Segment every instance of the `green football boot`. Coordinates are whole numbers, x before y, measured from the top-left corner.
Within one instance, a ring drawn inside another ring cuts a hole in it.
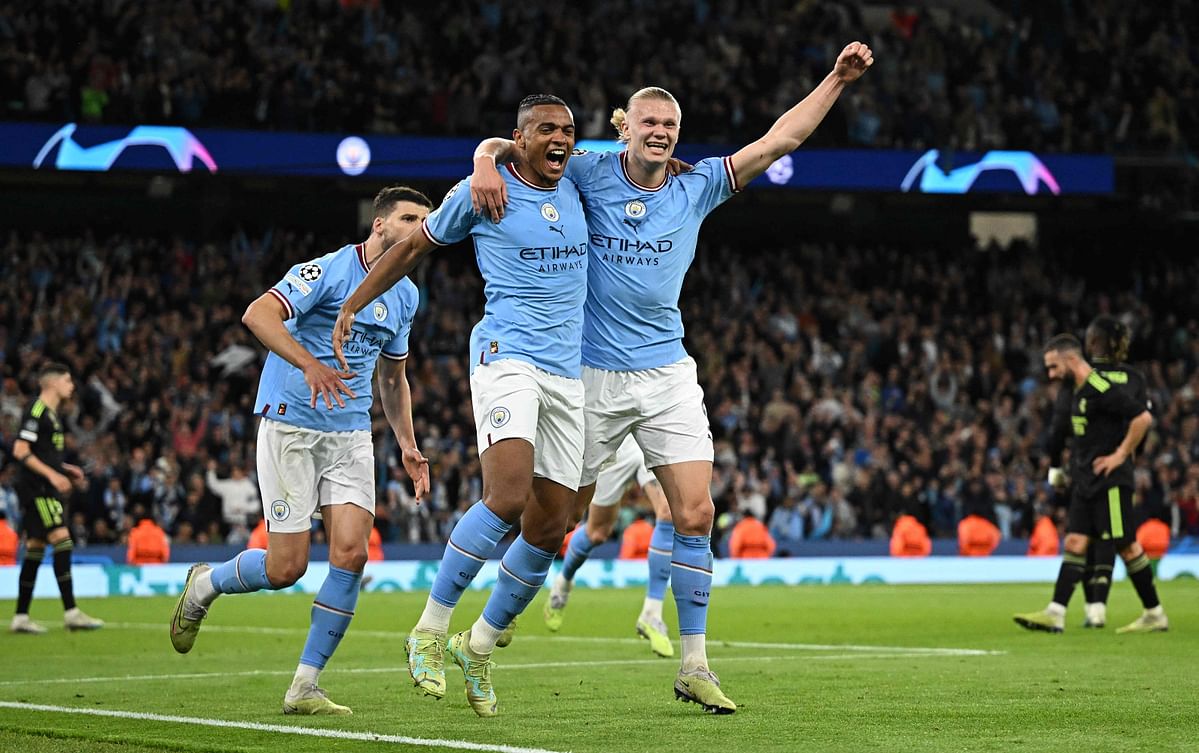
[[[438,700],[444,697],[446,690],[446,682],[444,669],[445,635],[413,629],[405,642],[405,651],[407,658],[409,671],[416,687],[423,691],[425,695]]]
[[[493,689],[491,678],[492,663],[489,655],[479,655],[470,649],[470,629],[456,634],[449,639],[446,649],[454,663],[461,667],[465,676],[465,689],[467,700],[476,713],[482,717],[492,717],[498,713],[496,696]]]
[[[517,618],[514,618],[506,629],[501,633],[497,639],[496,646],[500,648],[506,647],[512,643],[517,623]]]
[[[1054,633],[1064,633],[1064,616],[1054,615],[1045,610],[1014,615],[1013,619],[1018,624],[1026,629],[1044,631]]]
[[[550,594],[543,609],[543,613],[547,629],[553,632],[559,632],[564,620],[564,611],[568,601],[573,581],[567,581],[560,577],[555,578],[550,590]]]
[[[674,650],[663,621],[659,619],[642,617],[637,620],[636,631],[639,636],[648,640],[652,651],[660,657],[670,657],[674,656]]]
[[[1165,614],[1159,610],[1156,614],[1146,610],[1141,616],[1131,623],[1117,629],[1116,633],[1120,634],[1135,633],[1165,632],[1168,631],[1168,620]]]
[[[208,610],[193,600],[194,584],[198,576],[205,572],[211,571],[211,567],[204,563],[198,563],[191,566],[188,570],[183,590],[178,600],[170,625],[170,640],[177,653],[187,653],[192,649],[202,622],[206,616]]]
[[[676,699],[701,705],[705,712],[722,715],[735,713],[737,706],[721,691],[718,677],[706,667],[700,666],[688,671],[680,670],[675,681],[675,693]]]
[[[350,715],[354,712],[348,707],[338,704],[330,700],[325,690],[310,681],[296,682],[287,691],[283,704],[283,713],[290,715]]]

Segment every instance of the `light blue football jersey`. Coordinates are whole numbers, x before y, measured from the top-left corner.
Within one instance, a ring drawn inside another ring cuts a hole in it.
[[[419,299],[417,287],[405,278],[367,305],[356,317],[350,336],[343,345],[343,352],[354,377],[345,381],[358,397],[352,399],[344,395],[345,409],[335,405],[330,411],[319,396],[316,409],[310,407],[310,391],[301,371],[273,352],[268,354],[260,379],[255,409],[260,416],[311,430],[334,432],[370,430],[371,381],[379,356],[402,361],[408,354],[408,340]],[[338,368],[332,347],[332,331],[340,307],[368,274],[364,244],[344,246],[339,250],[313,260],[295,265],[269,293],[282,303],[288,314],[286,326],[295,339],[322,363]]]
[[[445,246],[473,236],[478,267],[484,281],[485,307],[483,317],[472,330],[470,346],[471,367],[506,358],[522,360],[548,372],[570,378],[581,378],[581,344],[584,301],[587,293],[588,241],[587,223],[576,186],[565,178],[553,188],[540,188],[526,181],[515,166],[509,165],[500,171],[507,183],[509,202],[501,223],[473,213],[468,177],[449,191],[440,207],[429,215],[422,227],[429,241]]]
[[[626,371],[656,368],[674,363],[687,356],[682,343],[684,332],[679,300],[683,279],[694,258],[699,229],[706,216],[738,190],[731,157],[700,160],[691,172],[669,177],[656,189],[638,185],[629,177],[625,164],[627,153],[575,152],[567,164],[567,175],[578,187],[586,204],[591,254],[581,356],[585,365],[609,370]]]

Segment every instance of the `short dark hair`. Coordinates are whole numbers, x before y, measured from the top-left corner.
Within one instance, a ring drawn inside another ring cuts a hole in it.
[[[1063,352],[1073,351],[1082,354],[1082,345],[1078,338],[1074,335],[1069,333],[1056,334],[1048,340],[1043,348],[1043,352],[1047,353],[1052,351]]]
[[[71,373],[70,368],[66,365],[60,362],[51,361],[43,364],[38,372],[38,376],[39,380],[54,376],[57,376]]]
[[[1088,325],[1085,336],[1087,352],[1092,358],[1111,361],[1124,361],[1128,358],[1128,354],[1131,337],[1129,328],[1117,318],[1109,315],[1099,315]]]
[[[553,105],[567,107],[566,101],[554,95],[546,94],[532,94],[523,98],[518,106],[517,115],[517,129],[522,128],[527,117],[534,107],[546,105]]]
[[[433,205],[430,199],[423,193],[410,187],[397,185],[384,188],[375,196],[373,204],[375,218],[388,216],[393,210],[396,204],[400,202],[409,202],[432,209]]]

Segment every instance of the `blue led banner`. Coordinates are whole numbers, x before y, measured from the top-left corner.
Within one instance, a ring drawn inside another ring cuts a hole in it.
[[[175,126],[108,126],[0,123],[0,167],[46,170],[99,171],[132,170],[219,174],[455,180],[469,173],[476,139],[353,135],[193,129]],[[1114,188],[1114,163],[1109,156],[1040,154],[1022,151],[993,151],[979,154],[882,150],[801,150],[780,159],[750,186],[843,191],[885,191],[944,194],[995,193],[1038,195],[1112,194]],[[737,147],[714,145],[683,145],[676,154],[691,164],[705,157],[730,155]],[[584,141],[578,147],[594,150],[618,150],[623,147],[612,141]]]

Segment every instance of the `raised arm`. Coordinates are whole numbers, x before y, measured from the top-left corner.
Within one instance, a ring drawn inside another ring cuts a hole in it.
[[[427,234],[426,226],[422,224],[422,229],[414,232],[392,246],[377,260],[366,277],[342,304],[333,329],[332,338],[334,354],[344,370],[349,371],[342,348],[344,341],[349,337],[356,313],[377,297],[387,291],[411,271],[415,266],[435,245]]]
[[[516,144],[511,140],[500,138],[489,138],[480,143],[474,154],[474,168],[470,182],[472,206],[476,214],[481,214],[484,208],[496,224],[502,219],[508,198],[506,184],[498,171],[497,165],[505,163],[512,159]]]
[[[322,363],[294,338],[285,325],[289,313],[279,297],[269,291],[251,303],[243,314],[242,321],[266,348],[290,363],[302,372],[310,390],[310,406],[315,409],[318,395],[323,399],[327,409],[332,409],[334,401],[341,408],[346,407],[341,394],[353,398],[357,396],[343,380],[353,376],[348,368],[338,371]]]
[[[818,86],[801,101],[781,116],[764,136],[735,153],[732,158],[737,183],[742,187],[764,173],[774,161],[798,148],[822,121],[847,84],[859,78],[873,62],[872,52],[866,44],[855,41],[846,46],[839,55],[833,69]]]
[[[385,357],[380,359],[378,367],[378,381],[381,400],[386,417],[401,448],[401,458],[405,468],[413,482],[416,501],[421,501],[429,489],[428,461],[418,449],[413,428],[411,391],[406,375],[406,359],[398,360]]]

